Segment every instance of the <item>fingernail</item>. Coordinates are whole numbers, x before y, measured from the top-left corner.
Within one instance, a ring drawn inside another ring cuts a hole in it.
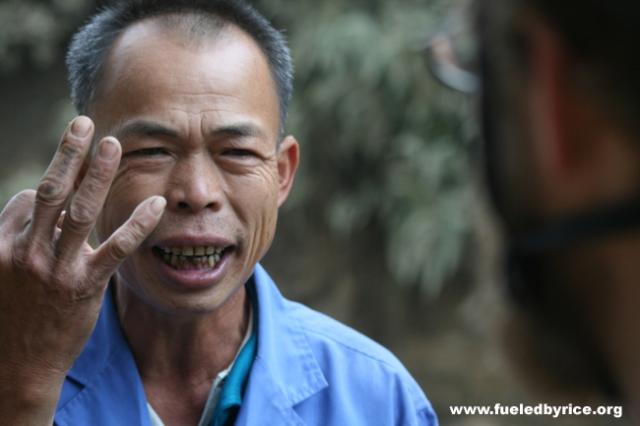
[[[164,209],[166,205],[166,200],[164,197],[160,196],[156,196],[152,201],[150,205],[151,210],[153,214],[157,216],[163,213]]]
[[[78,116],[73,122],[71,126],[71,132],[74,136],[82,138],[87,136],[91,130],[92,126],[92,123],[90,119],[84,116]]]
[[[103,159],[109,159],[113,158],[117,155],[118,151],[116,143],[111,139],[106,139],[101,142],[99,154]]]

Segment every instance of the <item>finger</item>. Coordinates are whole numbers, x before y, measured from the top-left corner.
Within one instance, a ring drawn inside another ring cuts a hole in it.
[[[98,280],[106,280],[114,273],[119,265],[127,256],[131,255],[156,227],[164,211],[166,204],[164,197],[158,196],[154,196],[142,202],[134,211],[129,219],[109,237],[109,239],[96,249],[93,259],[90,262]]]
[[[93,159],[80,185],[71,200],[62,228],[62,234],[56,246],[56,253],[58,258],[63,261],[75,258],[79,250],[86,241],[102,208],[112,182],[117,172],[121,153],[120,143],[110,136],[101,141],[96,155]]]
[[[88,117],[80,116],[73,121],[65,132],[53,159],[39,184],[36,194],[35,204],[30,231],[30,238],[37,240],[43,240],[50,241],[60,214],[73,189],[74,182],[81,169],[84,160],[88,153],[94,126],[92,121]]]
[[[63,225],[65,217],[66,217],[66,212],[64,209],[61,213],[56,225],[61,231],[61,229]]]
[[[0,229],[2,229],[2,235],[9,233],[23,230],[27,223],[30,221],[36,194],[35,190],[24,190],[12,197],[0,214]]]

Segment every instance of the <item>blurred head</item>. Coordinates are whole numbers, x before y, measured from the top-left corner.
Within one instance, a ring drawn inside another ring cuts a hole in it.
[[[519,233],[547,220],[543,217],[551,207],[547,205],[534,205],[549,192],[540,187],[540,171],[536,169],[535,163],[521,154],[526,149],[532,154],[531,139],[540,136],[540,130],[532,129],[537,125],[531,92],[540,72],[554,73],[558,81],[545,83],[563,84],[568,86],[564,93],[558,93],[556,97],[582,96],[594,105],[594,113],[620,132],[630,135],[638,131],[637,117],[640,109],[640,81],[637,77],[640,61],[629,49],[630,43],[638,34],[636,23],[640,17],[640,6],[631,1],[603,2],[599,1],[505,0],[482,0],[477,3],[482,50],[484,109],[487,113],[485,130],[490,132],[487,143],[491,144],[491,159],[496,175],[492,182],[496,205],[510,232]],[[572,139],[586,138],[574,128],[567,132]],[[562,107],[551,99],[546,106]],[[576,199],[573,210],[583,210]],[[533,188],[536,192],[534,197],[526,191]],[[518,175],[525,178],[508,179]],[[525,139],[517,144],[511,141]]]
[[[155,194],[167,198],[167,207],[159,225],[138,250],[123,263],[116,276],[118,294],[167,314],[191,316],[215,312],[242,287],[270,246],[275,232],[278,208],[286,200],[298,162],[298,144],[291,136],[281,140],[282,107],[289,95],[279,84],[278,74],[259,34],[276,32],[255,12],[237,2],[218,1],[206,3],[221,8],[221,13],[191,9],[144,13],[137,9],[135,20],[129,20],[105,49],[97,70],[78,58],[84,54],[86,61],[96,60],[94,56],[81,50],[89,43],[85,38],[104,39],[103,33],[91,33],[114,17],[114,11],[105,11],[93,18],[74,40],[69,57],[75,100],[95,121],[97,136],[113,135],[121,142],[123,154],[119,169],[96,225],[98,239],[103,242],[125,221],[140,202]],[[137,2],[154,6],[187,2]]]
[[[627,47],[640,35],[640,5],[633,1],[484,0],[476,2],[481,49],[483,127],[488,180],[494,205],[504,225],[507,234],[510,294],[517,304],[519,318],[516,336],[533,337],[528,346],[518,346],[546,365],[556,378],[575,389],[597,388],[613,397],[618,393],[630,394],[628,378],[639,379],[638,368],[626,357],[637,356],[638,340],[633,330],[638,323],[633,307],[640,297],[633,279],[640,276],[639,236],[640,232],[640,159],[637,115],[640,110],[640,58]]]

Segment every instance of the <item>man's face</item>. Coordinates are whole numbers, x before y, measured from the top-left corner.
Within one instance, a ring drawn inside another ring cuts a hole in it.
[[[99,135],[113,134],[121,141],[123,154],[119,170],[97,224],[98,239],[103,241],[127,219],[138,203],[153,195],[162,195],[168,200],[166,211],[154,234],[118,269],[118,282],[146,302],[165,312],[211,312],[223,304],[250,276],[254,266],[266,252],[274,236],[278,208],[288,193],[287,171],[291,171],[292,149],[297,153],[295,141],[288,137],[278,149],[279,121],[278,98],[267,61],[257,44],[239,28],[229,26],[216,36],[190,42],[163,27],[152,19],[133,25],[118,39],[108,58],[105,74],[91,112]]]

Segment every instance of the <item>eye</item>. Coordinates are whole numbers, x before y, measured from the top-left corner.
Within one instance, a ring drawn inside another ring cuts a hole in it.
[[[237,148],[233,148],[231,149],[227,149],[223,151],[223,155],[227,156],[236,157],[244,157],[255,156],[254,152],[250,150]]]
[[[132,151],[127,154],[127,155],[134,156],[151,156],[168,155],[168,153],[166,149],[157,147],[152,147],[150,148],[145,148]]]

